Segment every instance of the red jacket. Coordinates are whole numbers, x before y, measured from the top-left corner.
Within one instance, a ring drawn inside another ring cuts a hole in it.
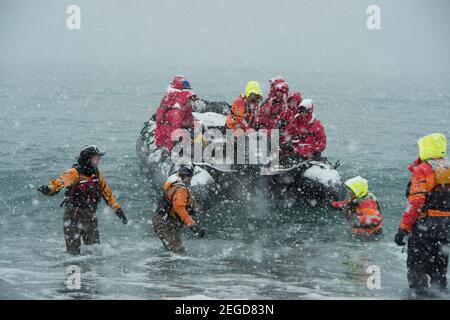
[[[419,158],[407,168],[412,172],[411,183],[408,198],[408,206],[403,214],[400,226],[401,229],[407,231],[411,231],[413,226],[419,217],[432,216],[450,216],[450,212],[444,210],[428,209],[424,210],[423,208],[427,201],[427,194],[430,195],[435,189],[435,187],[441,185],[442,181],[440,181],[442,175],[438,169],[437,174],[430,162],[446,161],[443,159],[430,160],[423,163]],[[447,178],[450,170],[444,167],[445,174]]]
[[[261,107],[257,110],[255,120],[255,129],[265,129],[270,130],[275,128],[278,119],[287,107],[287,103],[286,101],[288,97],[289,87],[287,83],[280,77],[269,80],[271,87],[268,98],[264,101]],[[277,97],[278,92],[282,94],[282,98]]]
[[[295,92],[289,96],[287,100],[287,104],[286,108],[284,108],[279,116],[275,121],[275,126],[281,130],[285,131],[284,130],[289,122],[298,114],[298,109],[297,109],[299,105],[303,99],[300,92]],[[295,101],[296,103],[297,104],[293,107],[289,105],[291,101]]]
[[[170,84],[167,88],[167,92],[166,93],[163,97],[160,102],[160,106],[169,106],[173,105],[174,93],[176,92],[187,91],[191,89],[187,89],[184,85],[184,82],[188,80],[182,75],[176,75],[172,80]]]
[[[306,118],[297,114],[288,124],[285,131],[282,136],[281,141],[281,145],[292,144],[294,151],[305,157],[311,157],[315,151],[322,152],[326,146],[326,136],[324,128],[319,120],[315,118],[315,116],[311,111]]]
[[[272,98],[275,97],[276,93],[276,87],[280,85],[285,84],[288,88],[288,85],[284,78],[282,76],[279,76],[272,78],[269,80],[270,88],[268,96],[268,98]]]
[[[193,130],[194,126],[193,110],[192,107],[186,107],[186,104],[193,93],[187,89],[182,91],[174,91],[167,94],[163,99],[160,106],[156,112],[156,123],[155,142],[158,147],[165,147],[171,151],[173,147],[173,144],[171,138],[172,133],[177,129],[184,129]]]
[[[402,219],[400,224],[400,228],[406,231],[411,231],[414,224],[421,213],[420,209],[424,205],[425,201],[425,195],[415,194],[411,194],[409,191],[408,201],[409,205],[408,206],[403,214]],[[410,188],[414,187],[412,186],[413,180],[417,182],[419,178],[425,175],[429,175],[431,167],[427,163],[423,163],[418,157],[408,168],[412,173],[411,184]]]
[[[287,106],[285,101],[278,101],[273,98],[267,98],[259,109],[256,114],[255,123],[255,129],[265,129],[269,130],[275,128],[277,120],[284,111]]]

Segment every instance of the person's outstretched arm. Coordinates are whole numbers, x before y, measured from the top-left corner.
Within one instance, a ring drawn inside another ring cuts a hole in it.
[[[72,168],[70,169],[65,171],[62,175],[55,179],[51,181],[49,185],[44,185],[39,187],[37,190],[46,195],[52,196],[56,194],[61,190],[66,187],[69,187],[73,185],[78,181],[79,177],[79,175],[76,169]]]

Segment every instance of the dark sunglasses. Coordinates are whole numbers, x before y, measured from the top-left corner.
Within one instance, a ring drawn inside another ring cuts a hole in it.
[[[250,96],[250,100],[257,102],[261,101],[263,98],[262,96],[254,94],[253,92]]]
[[[299,108],[299,112],[301,113],[305,113],[309,111],[305,108],[307,107],[302,106],[300,107]]]

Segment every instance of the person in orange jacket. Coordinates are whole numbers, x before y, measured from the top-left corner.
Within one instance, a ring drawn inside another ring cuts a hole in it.
[[[64,173],[56,179],[52,180],[49,185],[44,185],[38,188],[38,191],[48,196],[53,196],[59,193],[63,188],[67,188],[65,200],[61,206],[65,203],[64,224],[64,233],[67,251],[69,254],[76,255],[80,254],[81,238],[86,245],[90,245],[100,243],[96,210],[99,203],[102,197],[115,212],[118,217],[122,219],[125,225],[128,221],[120,205],[112,193],[103,173],[98,170],[98,166],[100,159],[104,154],[95,146],[90,145],[82,149],[78,158],[78,163]]]
[[[450,162],[446,158],[447,146],[446,137],[438,132],[418,139],[419,157],[408,169],[413,173],[407,192],[408,206],[403,214],[399,229],[394,239],[397,245],[401,246],[405,245],[405,238],[409,237],[407,253],[407,266],[409,287],[418,293],[422,293],[429,289],[428,276],[431,278],[430,283],[433,288],[446,291],[447,285],[447,271],[449,255],[450,229]]]
[[[240,96],[233,102],[231,110],[226,119],[226,128],[233,130],[233,135],[237,137],[246,134],[253,132],[254,119],[255,115],[254,114],[263,98],[262,95],[262,91],[261,87],[259,83],[255,81],[249,81],[246,86],[245,90],[245,94]]]
[[[178,171],[178,177],[176,180],[169,178],[163,186],[163,193],[159,207],[153,218],[153,228],[155,232],[161,240],[165,249],[178,254],[185,254],[185,249],[180,238],[179,234],[183,227],[186,226],[195,233],[198,237],[203,238],[205,235],[205,230],[200,228],[192,217],[195,214],[194,209],[194,197],[189,185],[194,173],[194,167],[187,165],[182,165]]]
[[[377,236],[382,234],[382,217],[379,204],[376,198],[368,189],[368,181],[360,176],[358,176],[346,181],[345,185],[349,188],[350,192],[349,198],[343,201],[332,201],[332,207],[337,208],[344,209],[347,220],[352,223],[352,232],[358,236]]]

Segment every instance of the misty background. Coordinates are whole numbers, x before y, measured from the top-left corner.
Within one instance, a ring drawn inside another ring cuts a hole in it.
[[[450,42],[450,2],[443,0],[425,1],[337,0],[296,1],[288,0],[272,1],[208,0],[178,1],[153,0],[149,1],[108,1],[104,0],[48,1],[1,0],[0,5],[0,58],[2,64],[68,64],[75,66],[82,64],[156,66],[178,70],[201,67],[235,70],[257,70],[320,72],[365,72],[397,75],[403,73],[419,77],[426,75],[446,74],[449,70]],[[78,5],[81,10],[81,30],[70,30],[66,28],[67,13],[66,8],[72,4]],[[367,30],[367,7],[374,4],[381,8],[381,30]]]
[[[406,202],[404,192],[411,175],[407,167],[417,156],[417,139],[432,132],[441,132],[450,138],[450,61],[450,2],[446,0],[423,1],[409,0],[234,1],[168,1],[44,0],[38,1],[0,0],[0,234],[0,298],[175,298],[328,298],[343,297],[406,298],[402,290],[407,288],[405,256],[393,242]],[[288,82],[292,91],[300,90],[305,98],[315,99],[316,113],[327,133],[326,156],[332,161],[341,160],[339,171],[343,181],[358,174],[365,177],[380,202],[384,221],[384,239],[375,243],[356,242],[348,237],[349,227],[339,212],[255,197],[243,208],[240,201],[220,203],[202,223],[209,229],[206,242],[188,236],[183,240],[189,253],[186,259],[166,257],[151,227],[151,218],[158,203],[160,186],[151,185],[138,168],[135,144],[144,123],[155,110],[174,74],[185,74],[199,97],[231,103],[243,90],[247,80],[258,80],[267,96],[269,78],[282,74]],[[130,221],[126,227],[103,203],[98,212],[103,253],[81,256],[83,288],[79,293],[65,290],[66,267],[74,263],[65,253],[61,202],[64,194],[46,198],[36,191],[37,187],[50,181],[73,164],[82,146],[94,143],[107,153],[100,166]],[[380,266],[382,273],[382,290],[369,291],[366,285],[368,264]],[[68,5],[78,5],[81,10],[81,30],[68,30],[66,25]],[[381,30],[368,31],[366,10],[372,4],[381,8]]]

